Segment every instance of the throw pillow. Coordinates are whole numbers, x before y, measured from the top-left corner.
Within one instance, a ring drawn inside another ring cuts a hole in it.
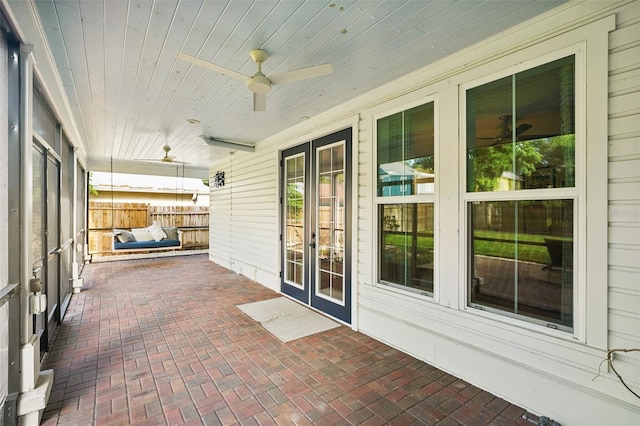
[[[136,241],[150,241],[154,240],[154,238],[148,228],[135,228],[131,230],[131,231]]]
[[[154,221],[152,225],[148,227],[149,230],[155,241],[160,241],[165,238],[167,238],[167,236],[159,223]]]
[[[134,242],[137,240],[136,239],[132,233],[128,231],[124,230],[115,230],[116,236],[119,242],[124,243],[130,242]]]
[[[162,227],[163,230],[167,236],[167,239],[172,240],[178,240],[178,231],[177,227]]]

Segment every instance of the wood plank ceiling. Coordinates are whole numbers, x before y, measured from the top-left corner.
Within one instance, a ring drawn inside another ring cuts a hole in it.
[[[353,1],[191,0],[119,0],[97,1],[75,0],[36,0],[37,10],[86,153],[90,169],[101,170],[110,159],[135,169],[138,159],[159,159],[164,155],[163,146],[168,144],[177,160],[189,162],[189,167],[207,169],[210,150],[198,135],[207,134],[223,139],[252,144],[310,117],[420,68],[559,5],[562,1],[489,0],[485,1],[398,1],[357,0]],[[262,68],[266,75],[326,63],[333,64],[335,74],[273,87],[267,98],[267,111],[252,112],[252,96],[242,81],[178,60],[177,55],[182,51],[249,76],[257,67],[249,56],[250,49],[265,49],[271,55]]]

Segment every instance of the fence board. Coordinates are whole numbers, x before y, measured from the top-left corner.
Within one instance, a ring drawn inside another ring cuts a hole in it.
[[[111,237],[105,234],[111,232],[113,228],[122,229],[141,228],[151,225],[154,220],[166,227],[171,226],[177,226],[183,233],[183,248],[209,248],[209,215],[208,206],[154,206],[143,203],[120,203],[100,202],[89,202],[88,235],[89,253],[109,254],[111,249]]]

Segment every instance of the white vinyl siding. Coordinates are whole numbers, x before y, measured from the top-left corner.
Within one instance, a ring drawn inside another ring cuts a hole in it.
[[[640,64],[640,5],[636,1],[617,12],[617,29],[609,35],[609,60],[608,171],[609,200],[608,213],[608,257],[609,261],[608,276],[608,340],[610,349],[631,348],[640,348]],[[640,352],[615,353],[615,367],[629,385],[636,389],[640,388]]]
[[[375,250],[371,250],[375,243],[375,235],[371,230],[376,229],[373,221],[375,216],[374,198],[375,190],[374,186],[375,182],[369,173],[356,173],[354,168],[353,178],[357,191],[356,199],[354,203],[357,219],[356,224],[353,228],[353,234],[356,241],[354,249],[357,253],[358,262],[355,266],[356,271],[352,278],[354,283],[373,283],[375,275],[371,266],[374,262]],[[354,157],[359,159],[357,170],[366,169],[373,161],[375,148],[370,142],[372,137],[371,121],[361,117],[358,125],[359,131],[353,145],[353,150],[358,154]],[[357,324],[358,309],[356,304],[354,308],[354,324]],[[354,167],[356,162],[354,158]]]
[[[278,262],[278,194],[277,185],[278,169],[277,156],[272,149],[256,149],[254,153],[238,152],[231,154],[227,152],[222,153],[218,152],[215,156],[222,159],[210,169],[210,183],[218,171],[225,173],[225,185],[219,188],[211,187],[211,214],[210,259],[246,276],[264,283],[275,289],[277,272],[273,269]]]

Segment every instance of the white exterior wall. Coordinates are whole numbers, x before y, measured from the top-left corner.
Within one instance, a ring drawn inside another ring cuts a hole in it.
[[[640,2],[574,2],[417,72],[258,143],[255,152],[212,156],[211,177],[218,171],[225,171],[225,187],[211,189],[210,259],[278,291],[280,260],[278,193],[279,151],[350,126],[354,128],[354,236],[354,328],[400,349],[540,415],[548,416],[563,424],[640,424],[640,403],[606,367],[607,349],[640,347],[640,132],[640,41]],[[501,61],[526,62],[532,54],[543,56],[551,49],[561,49],[563,43],[584,48],[588,69],[585,119],[581,125],[587,136],[586,157],[581,158],[588,188],[580,217],[585,235],[578,250],[582,265],[578,266],[578,317],[573,335],[466,309],[461,209],[460,179],[437,180],[436,221],[436,284],[434,299],[375,284],[375,215],[374,116],[428,99],[435,98],[437,123],[436,168],[460,173],[460,85],[483,76]],[[640,391],[640,352],[615,355],[615,367],[633,389]]]
[[[210,259],[275,290],[279,287],[278,268],[278,197],[277,192],[278,164],[277,151],[273,147],[262,145],[253,153],[239,152],[223,155],[221,161],[214,165],[210,173],[210,186],[214,181],[214,176],[219,171],[225,171],[225,186],[218,188],[212,188],[210,198]]]
[[[640,3],[636,2],[618,11],[617,17],[617,29],[609,35],[609,45],[608,178],[608,215],[609,219],[608,234],[608,340],[610,349],[629,348],[640,348],[640,34]],[[615,358],[615,368],[636,391],[640,385],[640,352],[627,353],[616,353]]]

